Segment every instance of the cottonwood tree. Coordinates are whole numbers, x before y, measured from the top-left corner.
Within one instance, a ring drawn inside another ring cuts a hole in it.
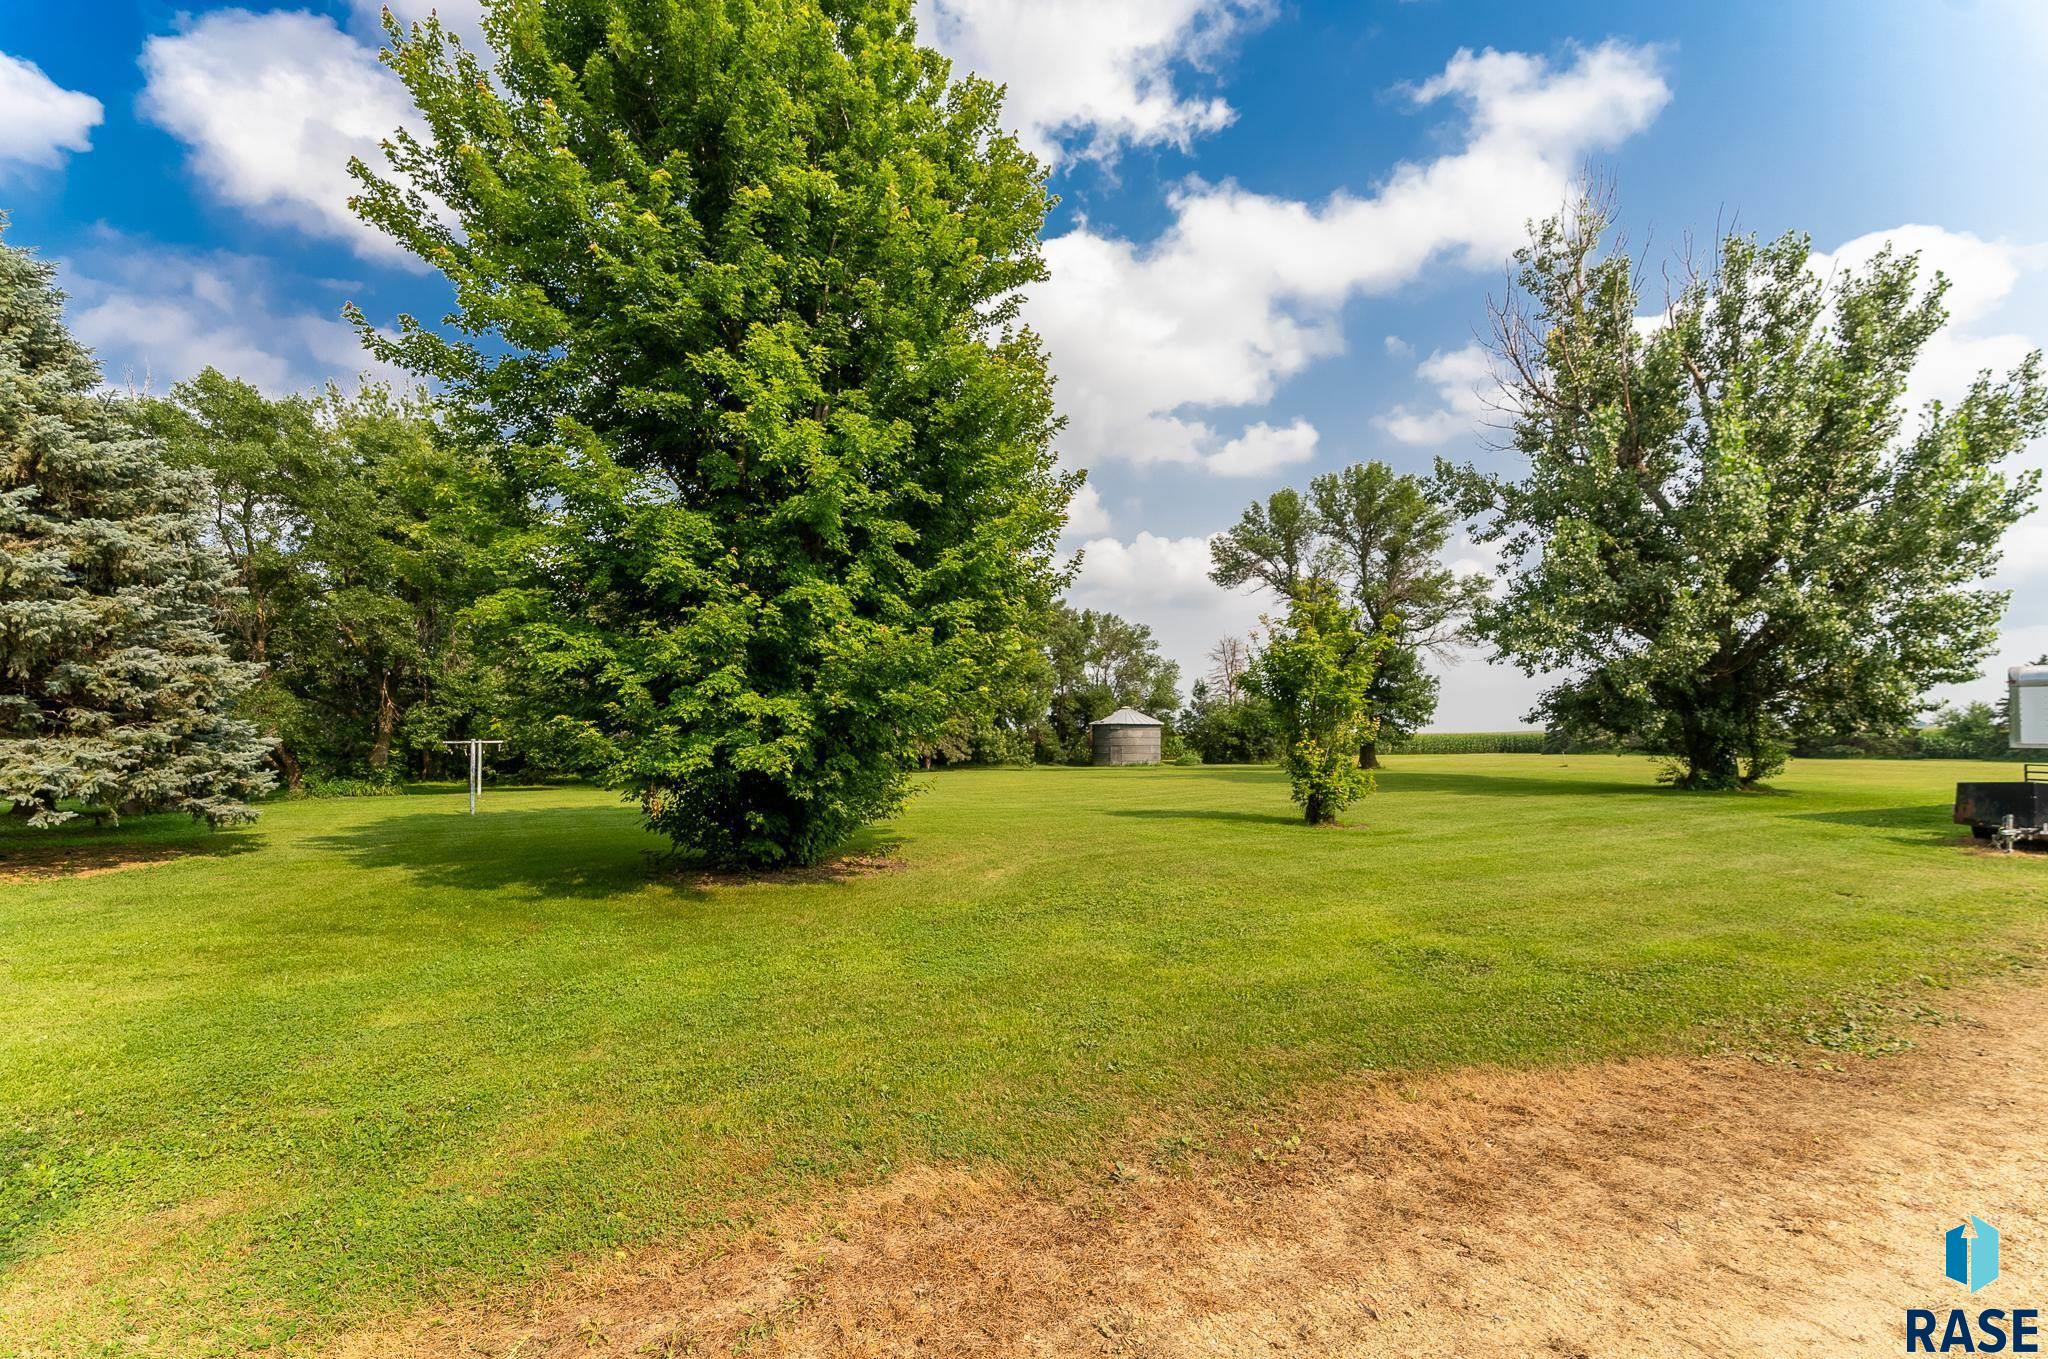
[[[271,787],[267,744],[250,724],[228,714],[255,676],[255,667],[233,659],[215,626],[216,609],[231,586],[228,564],[205,540],[204,477],[166,465],[159,443],[137,431],[119,403],[99,391],[102,372],[64,327],[51,265],[0,241],[0,794],[35,827],[53,826],[84,812],[116,816],[125,811],[181,810],[217,826],[253,817],[247,801]]]
[[[545,521],[526,580],[500,602],[530,686],[557,695],[563,723],[604,776],[638,797],[652,827],[709,860],[762,865],[815,861],[857,827],[898,807],[919,749],[961,712],[1058,592],[1054,545],[1075,481],[1054,469],[1051,384],[1040,342],[1018,322],[1020,291],[1045,276],[1038,236],[1050,203],[1041,166],[1000,126],[1000,91],[916,44],[909,0],[736,0],[714,5],[588,0],[500,0],[483,19],[498,64],[490,73],[435,23],[391,34],[387,60],[420,108],[420,135],[393,134],[387,172],[358,166],[360,215],[445,274],[456,291],[455,334],[437,335],[404,317],[395,336],[370,336],[378,354],[439,379],[480,440],[495,440]]]
[[[1397,473],[1384,462],[1371,461],[1313,478],[1307,495],[1285,488],[1246,509],[1235,526],[1213,540],[1211,578],[1228,589],[1251,585],[1292,600],[1310,580],[1329,579],[1339,584],[1365,634],[1384,639],[1369,698],[1377,722],[1375,738],[1364,743],[1358,752],[1362,767],[1377,768],[1377,739],[1404,736],[1427,724],[1435,710],[1439,683],[1422,664],[1425,654],[1441,654],[1460,636],[1465,618],[1488,591],[1485,576],[1452,572],[1439,558],[1456,520],[1441,496],[1423,478]]]
[[[1910,418],[1902,403],[1916,359],[1944,321],[1942,277],[1923,282],[1915,257],[1883,251],[1861,269],[1816,274],[1807,238],[1791,233],[1765,245],[1742,234],[1722,239],[1710,267],[1680,278],[1661,325],[1645,327],[1635,262],[1607,244],[1609,210],[1588,201],[1538,226],[1517,259],[1519,296],[1496,311],[1496,340],[1525,473],[1507,476],[1441,464],[1440,473],[1512,565],[1503,595],[1478,611],[1477,629],[1528,672],[1567,672],[1536,711],[1548,725],[1617,737],[1672,758],[1672,778],[1686,788],[1749,786],[1781,767],[1788,743],[1825,731],[1902,728],[1931,684],[1969,680],[1993,644],[2006,593],[1986,588],[2004,533],[2028,511],[2038,478],[2003,468],[2048,422],[2038,353],[2002,379],[1984,373],[1954,406],[1931,403]]]
[[[1489,582],[1482,573],[1457,573],[1439,559],[1456,521],[1450,507],[1421,477],[1396,473],[1384,462],[1370,461],[1312,479],[1309,498],[1335,570],[1357,610],[1362,630],[1388,640],[1368,694],[1378,723],[1375,737],[1360,748],[1362,765],[1377,768],[1377,742],[1404,737],[1428,724],[1436,709],[1440,681],[1423,667],[1424,655],[1443,657],[1462,636],[1470,614],[1488,596]]]

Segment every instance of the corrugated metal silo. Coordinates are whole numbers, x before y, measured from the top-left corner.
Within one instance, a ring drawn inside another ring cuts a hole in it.
[[[1133,708],[1125,707],[1091,724],[1093,764],[1100,765],[1160,764],[1162,757],[1163,724],[1159,720]]]

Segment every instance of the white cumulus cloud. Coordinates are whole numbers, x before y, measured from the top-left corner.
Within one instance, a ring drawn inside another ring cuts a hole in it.
[[[1112,537],[1095,538],[1083,544],[1081,570],[1067,597],[1073,606],[1112,612],[1151,627],[1164,655],[1182,665],[1182,694],[1191,681],[1204,672],[1206,652],[1224,635],[1246,636],[1257,626],[1261,613],[1275,610],[1272,601],[1244,592],[1226,591],[1209,580],[1211,534],[1167,538],[1144,530],[1128,541]]]
[[[351,5],[358,28],[381,45],[383,37],[382,13],[387,8],[402,25],[422,24],[430,17],[438,17],[443,26],[460,37],[467,48],[480,52],[486,47],[482,35],[483,0],[353,0]]]
[[[340,296],[323,312],[308,305],[300,288],[287,302],[267,262],[227,251],[193,251],[159,246],[105,231],[82,255],[62,261],[61,277],[68,296],[66,317],[79,339],[96,350],[109,385],[161,391],[210,365],[275,395],[312,389],[331,379],[346,387],[362,376],[402,383],[405,375],[376,361],[362,346],[354,329],[339,318]]]
[[[1069,426],[1062,450],[1072,461],[1191,462],[1218,451],[1220,440],[1203,411],[1265,403],[1283,380],[1343,348],[1338,311],[1351,298],[1392,292],[1440,262],[1463,268],[1494,268],[1521,241],[1526,221],[1561,204],[1585,157],[1645,128],[1670,98],[1654,50],[1612,43],[1578,51],[1562,66],[1521,54],[1459,52],[1437,76],[1408,91],[1418,105],[1455,101],[1465,113],[1463,145],[1429,162],[1399,164],[1378,191],[1364,197],[1341,191],[1318,205],[1251,192],[1233,184],[1186,183],[1172,196],[1173,223],[1158,239],[1142,244],[1084,226],[1046,243],[1051,278],[1028,298],[1027,315],[1049,345]]]
[[[57,167],[66,153],[89,151],[91,130],[105,119],[101,101],[89,95],[61,87],[33,63],[0,51],[0,171],[10,166]]]
[[[1005,119],[1028,149],[1051,162],[1072,154],[1100,161],[1113,160],[1124,148],[1165,144],[1186,148],[1196,136],[1228,126],[1235,113],[1221,97],[1184,94],[1176,79],[1182,68],[1203,66],[1235,33],[1271,12],[1268,0],[1005,0],[920,0],[916,10],[920,37],[953,58],[957,68],[1006,84]]]
[[[1260,476],[1283,467],[1307,462],[1313,459],[1319,440],[1317,428],[1305,419],[1297,419],[1286,427],[1275,427],[1264,422],[1255,423],[1204,460],[1205,468],[1218,476],[1235,477]]]
[[[1399,405],[1376,420],[1382,429],[1399,442],[1420,446],[1439,446],[1472,436],[1497,416],[1495,392],[1497,385],[1487,350],[1475,343],[1450,352],[1435,351],[1415,368],[1419,378],[1435,388],[1438,406],[1418,411]]]
[[[1211,535],[1163,538],[1145,530],[1128,543],[1107,536],[1084,543],[1082,568],[1073,593],[1090,601],[1086,607],[1108,608],[1113,612],[1129,613],[1131,604],[1180,605],[1205,603],[1223,592],[1209,581]],[[1125,607],[1120,609],[1109,603],[1121,599]]]
[[[177,34],[150,38],[141,57],[146,83],[140,102],[144,115],[191,147],[190,168],[220,200],[265,219],[345,241],[359,254],[378,259],[405,258],[399,247],[355,217],[346,202],[356,186],[346,169],[352,155],[375,167],[384,164],[378,145],[414,112],[408,94],[395,77],[377,61],[375,49],[345,34],[327,17],[295,11],[261,13],[230,9],[205,14]]]
[[[1092,482],[1084,482],[1069,503],[1064,535],[1070,538],[1088,538],[1108,533],[1113,525],[1112,517],[1102,501],[1099,491]]]

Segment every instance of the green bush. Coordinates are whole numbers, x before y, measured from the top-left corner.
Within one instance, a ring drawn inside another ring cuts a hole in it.
[[[299,791],[300,796],[311,798],[352,798],[398,796],[404,792],[403,785],[395,779],[359,777],[308,775]]]

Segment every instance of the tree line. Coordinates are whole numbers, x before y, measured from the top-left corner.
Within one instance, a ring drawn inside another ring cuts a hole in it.
[[[469,51],[437,23],[387,26],[386,62],[412,96],[420,134],[393,133],[380,166],[352,163],[358,215],[449,281],[454,308],[440,329],[403,315],[387,333],[349,310],[369,351],[429,388],[271,398],[210,369],[158,398],[109,395],[93,359],[64,329],[49,266],[0,241],[0,722],[0,790],[33,823],[168,807],[226,823],[279,783],[434,776],[443,738],[506,734],[531,770],[573,772],[622,790],[679,849],[717,864],[809,863],[904,800],[913,768],[949,760],[1082,759],[1088,722],[1126,704],[1173,719],[1172,747],[1282,758],[1309,821],[1327,821],[1368,788],[1378,745],[1426,725],[1437,698],[1428,658],[1463,640],[1553,682],[1533,717],[1566,738],[1657,753],[1685,788],[1750,786],[1819,741],[1910,724],[1928,687],[1967,679],[1990,649],[2006,596],[1988,585],[2002,535],[2030,509],[2038,479],[2004,464],[2048,425],[2039,356],[1948,405],[1904,411],[1907,375],[1943,319],[1943,282],[1893,254],[1822,280],[1804,237],[1727,236],[1647,314],[1638,262],[1614,242],[1608,205],[1589,199],[1535,227],[1492,325],[1509,445],[1483,464],[1441,463],[1425,478],[1367,461],[1257,502],[1213,544],[1212,577],[1271,603],[1257,638],[1232,643],[1182,708],[1176,671],[1141,624],[1061,603],[1073,571],[1056,546],[1080,474],[1060,469],[1050,369],[1019,300],[1042,277],[1047,170],[1001,127],[1001,92],[920,45],[901,0],[642,7],[611,0],[499,0],[483,19],[490,54]],[[1491,576],[1450,569],[1441,558],[1459,523],[1500,563]]]

